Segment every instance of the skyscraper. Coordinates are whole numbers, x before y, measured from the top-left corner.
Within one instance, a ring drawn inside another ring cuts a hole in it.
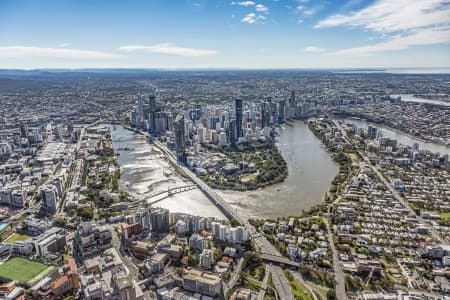
[[[149,131],[150,133],[154,133],[156,128],[155,116],[156,110],[157,112],[156,97],[153,95],[152,94],[149,98]]]
[[[20,126],[20,133],[22,138],[27,138],[28,136],[28,127],[26,125],[22,124]]]
[[[243,130],[242,126],[243,114],[242,99],[236,98],[235,101],[235,117],[236,135],[236,139],[238,139],[243,136]]]
[[[290,106],[295,107],[297,105],[295,96],[295,92],[296,91],[292,90],[290,100],[289,98]]]
[[[278,110],[279,108],[278,115],[278,121],[280,124],[285,122],[286,116],[286,100],[281,100],[279,103],[279,105]]]
[[[174,122],[175,132],[176,152],[177,158],[181,160],[184,156],[185,150],[185,125],[184,116],[180,113],[176,118]]]
[[[42,203],[42,210],[43,210],[49,213],[55,213],[57,209],[57,195],[56,188],[51,186],[45,186],[39,191],[41,191]]]
[[[229,125],[229,134],[230,144],[234,147],[236,144],[236,139],[237,141],[236,134],[236,130],[237,126],[236,125],[236,121],[234,120],[230,120]]]
[[[261,128],[264,128],[266,125],[266,104],[265,102],[261,102]]]
[[[150,216],[151,228],[152,232],[163,233],[168,232],[169,230],[170,222],[169,215],[169,211],[166,209],[162,208],[158,208],[150,211]]]
[[[143,102],[142,96],[140,96],[138,100],[137,111],[137,115],[138,123],[139,121],[138,127],[142,125],[141,124],[144,119]]]

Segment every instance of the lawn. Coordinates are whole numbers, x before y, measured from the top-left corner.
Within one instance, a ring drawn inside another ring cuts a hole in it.
[[[291,287],[292,293],[293,294],[295,299],[306,300],[312,300],[315,298],[314,297],[306,286],[301,282],[294,278],[294,276],[289,271],[285,270],[284,272],[286,277],[288,280]]]
[[[358,156],[354,153],[348,153],[349,156],[353,162],[357,161],[359,160]]]
[[[17,241],[24,241],[26,240],[31,236],[19,234],[18,233],[14,233],[9,237],[4,241],[4,242],[8,244],[13,244]]]
[[[3,279],[12,280],[10,281],[16,280],[23,284],[27,286],[32,286],[42,278],[52,271],[56,267],[52,266],[48,266],[40,262],[27,259],[28,258],[15,257],[0,265],[0,277]]]
[[[265,273],[265,266],[261,264],[262,265],[255,265],[251,267],[250,266],[249,272],[248,272],[250,276],[252,276],[255,280],[262,281],[264,277]]]
[[[450,220],[450,212],[442,212],[438,213],[442,221],[443,220]]]
[[[314,298],[310,291],[300,282],[297,280],[292,280],[294,281],[290,281],[291,289],[295,299],[309,300],[313,300]]]

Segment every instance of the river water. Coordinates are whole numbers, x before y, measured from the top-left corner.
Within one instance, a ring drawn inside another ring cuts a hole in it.
[[[417,97],[411,94],[396,94],[390,96],[394,98],[401,97],[401,101],[408,102],[422,103],[429,104],[445,106],[450,106],[450,102],[441,100],[426,99],[424,98]]]
[[[299,121],[287,124],[280,129],[279,144],[280,150],[288,165],[288,178],[282,183],[254,191],[241,192],[231,191],[218,191],[232,207],[248,217],[267,218],[296,215],[324,201],[324,196],[332,180],[338,171],[338,166],[333,162],[321,143],[309,129],[307,124]],[[170,187],[182,186],[188,184],[178,175],[164,158],[157,148],[150,145],[143,136],[127,130],[121,126],[117,126],[115,130],[109,125],[111,131],[113,146],[120,155],[118,159],[122,172],[120,183],[122,189],[145,201],[156,198],[151,196]],[[172,212],[181,212],[197,215],[224,218],[223,214],[198,190],[193,190],[177,194],[158,202],[155,206],[167,208]],[[411,145],[415,142],[419,143],[419,148],[425,149],[435,152],[450,153],[449,147],[432,143],[426,143],[397,131],[374,124],[383,130],[383,135],[397,140],[401,143]],[[343,119],[343,121],[354,124],[359,127],[367,128],[368,121],[363,120]],[[122,150],[128,146],[129,150]]]
[[[289,175],[285,182],[255,191],[242,192],[226,191],[221,191],[226,201],[249,217],[271,217],[297,215],[315,205],[323,202],[325,193],[338,170],[337,166],[332,160],[320,142],[303,122],[295,122],[280,129],[279,143],[281,152],[288,164]],[[169,187],[182,186],[184,182],[161,156],[160,152],[146,141],[144,137],[127,130],[119,125],[115,130],[110,126],[113,144],[116,152],[120,153],[118,160],[122,170],[121,188],[142,199],[150,199],[152,195],[165,190]],[[173,212],[182,212],[205,216],[224,217],[199,190],[194,190],[174,195],[156,204]],[[126,147],[130,150],[119,150]]]
[[[120,187],[137,198],[146,201],[156,199],[151,196],[166,190],[170,187],[176,187],[188,184],[177,174],[171,166],[163,157],[160,151],[148,143],[145,137],[130,131],[121,126],[116,126],[114,131],[114,126],[108,126],[110,129],[113,145],[115,152],[120,154],[117,159],[122,171],[120,182]],[[185,192],[173,195],[156,204],[154,206],[167,208],[172,212],[179,212],[208,217],[225,218],[223,214],[208,200],[200,190],[191,190]],[[128,151],[123,149],[128,147]]]
[[[418,143],[420,149],[428,150],[434,152],[438,152],[442,154],[446,154],[446,153],[450,155],[450,147],[443,145],[435,143],[430,142],[426,142],[390,128],[379,124],[374,124],[361,119],[355,119],[347,118],[341,120],[347,123],[351,123],[358,127],[367,129],[367,125],[370,124],[382,130],[382,135],[394,139],[396,139],[399,143],[412,146],[414,143]]]
[[[291,216],[301,214],[302,210],[307,210],[316,205],[323,203],[325,194],[332,180],[338,171],[338,167],[332,160],[329,154],[324,148],[319,139],[309,130],[308,125],[296,120],[296,122],[284,125],[280,130],[279,143],[280,150],[288,165],[288,178],[282,183],[270,186],[260,190],[243,192],[228,191],[222,192],[224,198],[229,200],[231,204],[245,211],[249,217],[266,217]]]

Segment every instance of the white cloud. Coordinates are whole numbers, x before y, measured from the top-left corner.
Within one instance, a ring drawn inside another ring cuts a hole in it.
[[[358,11],[345,14],[339,14],[333,15],[317,23],[314,28],[321,28],[343,26],[360,27],[367,31],[374,32],[379,36],[371,38],[369,40],[382,39],[382,42],[345,49],[330,54],[365,56],[379,52],[402,50],[415,46],[439,44],[450,42],[450,2],[446,0],[377,0],[376,2]]]
[[[312,16],[322,9],[323,9],[324,5],[323,4],[319,2],[320,3],[313,6],[306,6],[302,4],[300,5],[295,6],[294,13],[295,14],[302,15],[306,17]]]
[[[65,48],[69,47],[71,45],[68,43],[62,43],[58,45],[58,47]]]
[[[29,57],[33,58],[42,57],[58,58],[71,59],[103,59],[118,58],[123,56],[117,54],[97,51],[75,49],[63,48],[50,48],[44,47],[22,46],[0,46],[0,57],[5,58],[22,58]]]
[[[248,13],[242,20],[241,18],[241,22],[247,23],[249,24],[253,24],[261,22],[262,24],[266,19],[266,17],[261,15],[257,15],[253,13]]]
[[[309,9],[305,9],[303,12],[305,16],[306,15],[310,16],[316,13],[317,10],[314,8],[307,8]]]
[[[395,35],[385,42],[384,42],[341,50],[330,54],[338,55],[359,56],[367,56],[374,53],[386,51],[394,51],[406,49],[412,46],[428,45],[446,43],[450,42],[450,28],[440,29],[426,28],[428,29],[422,29],[410,34],[404,35]]]
[[[370,31],[383,32],[392,32],[410,30],[421,28],[449,25],[450,21],[450,6],[448,0],[379,0],[371,5],[358,11],[347,14],[339,14],[333,15],[317,23],[315,28],[320,28],[340,26],[344,25],[356,27],[362,27]]]
[[[149,46],[137,45],[128,45],[119,47],[119,50],[131,52],[138,51],[154,53],[166,54],[173,55],[188,57],[193,57],[210,56],[219,53],[215,50],[190,48],[174,46],[174,45],[167,43],[158,44]]]
[[[266,14],[269,10],[268,7],[262,4],[257,4],[255,8],[257,10],[255,11],[262,12],[266,12]]]
[[[239,2],[231,2],[231,5],[245,6],[246,7],[255,5],[255,2],[253,1],[243,1]]]
[[[305,52],[316,53],[322,53],[326,51],[324,48],[322,48],[314,46],[307,46],[309,47],[305,47],[304,50]]]

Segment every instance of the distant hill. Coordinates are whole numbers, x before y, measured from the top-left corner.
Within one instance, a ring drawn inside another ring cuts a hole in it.
[[[16,89],[29,88],[35,87],[39,85],[40,84],[38,81],[30,80],[15,79],[5,78],[0,78],[0,91],[8,91]]]

